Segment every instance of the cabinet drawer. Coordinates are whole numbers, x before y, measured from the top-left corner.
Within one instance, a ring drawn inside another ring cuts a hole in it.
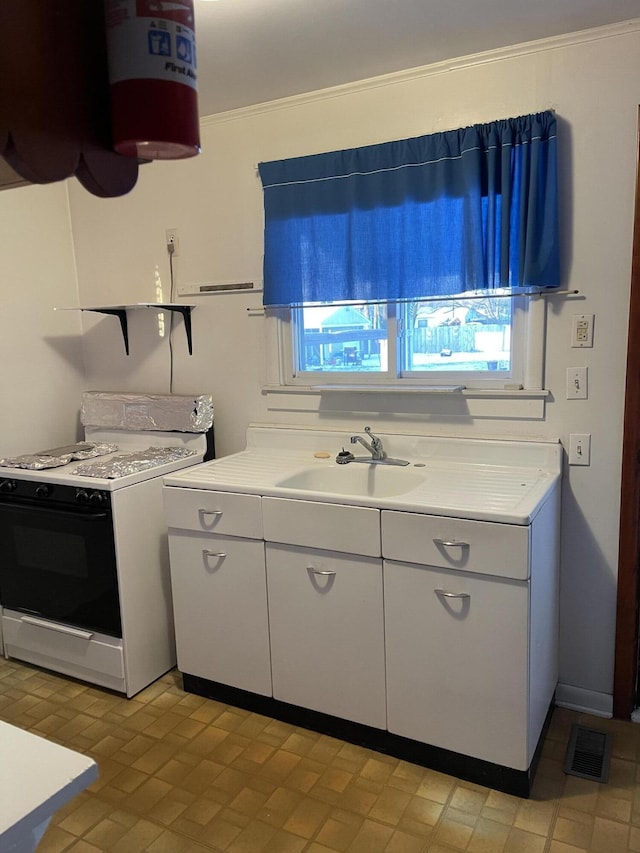
[[[71,676],[123,692],[125,685],[122,640],[89,631],[84,631],[46,620],[33,618],[14,611],[4,610],[2,618],[2,629],[4,637],[5,653],[9,656]]]
[[[524,580],[529,577],[529,527],[522,526],[392,511],[382,511],[382,551],[385,558],[502,577]]]
[[[166,521],[169,527],[211,533],[241,536],[256,539],[262,539],[261,496],[192,489],[187,489],[164,486],[163,491]]]
[[[373,508],[265,497],[262,502],[264,531],[264,539],[270,541],[377,557],[381,555],[380,542],[379,511]]]

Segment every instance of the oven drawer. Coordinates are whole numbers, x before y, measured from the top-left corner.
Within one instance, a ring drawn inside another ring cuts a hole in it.
[[[5,609],[2,616],[2,632],[4,637],[5,653],[8,657],[18,659],[125,693],[124,666],[122,640],[97,633],[74,628]]]
[[[263,539],[262,526],[261,496],[172,487],[164,486],[163,491],[166,520],[169,527],[173,528],[259,539]]]

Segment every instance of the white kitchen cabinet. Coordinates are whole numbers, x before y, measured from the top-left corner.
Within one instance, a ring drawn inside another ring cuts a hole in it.
[[[399,440],[393,454],[406,459],[418,448],[427,462],[424,485],[408,495],[364,498],[321,492],[301,496],[281,482],[287,472],[324,465],[312,453],[336,440],[333,435],[312,431],[303,441],[298,430],[263,429],[252,432],[254,446],[236,456],[196,466],[165,479],[178,657],[188,690],[319,731],[511,793],[529,795],[542,734],[557,684],[558,570],[560,455],[555,445],[426,440],[417,447]]]
[[[386,728],[382,572],[381,559],[329,551],[266,543],[267,574],[274,697],[292,704],[382,729]]]
[[[388,727],[391,732],[473,757],[519,769],[527,769],[528,673],[528,583],[412,564],[384,561]]]
[[[180,670],[235,687],[271,696],[271,681],[264,553],[263,541],[214,535],[205,536],[185,531],[171,531],[169,543],[176,638],[177,659]]]
[[[165,502],[169,527],[169,551],[178,666],[181,671],[233,687],[268,696],[272,694],[264,548],[263,538],[249,538],[261,533],[260,498],[205,492],[201,495],[189,490],[172,489]],[[213,523],[216,529],[230,530],[247,536],[232,536],[208,532]]]
[[[383,555],[436,555],[440,564],[448,560],[451,568],[387,559],[383,560],[388,727],[392,733],[524,772],[530,767],[557,681],[558,492],[555,488],[529,527],[431,518],[397,512],[382,512]],[[414,536],[404,541],[397,533],[410,524]],[[494,537],[493,557],[486,544],[488,536]],[[468,571],[458,568],[461,558]]]

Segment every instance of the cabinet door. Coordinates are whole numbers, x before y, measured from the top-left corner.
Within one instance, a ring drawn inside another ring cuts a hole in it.
[[[267,543],[267,569],[274,697],[286,702],[382,729],[386,727],[382,582],[381,560],[373,558]]]
[[[263,695],[271,695],[271,681],[264,548],[263,541],[223,536],[207,536],[186,531],[172,531],[169,536],[170,561],[178,666],[181,671]]]
[[[392,561],[384,561],[384,578],[388,728],[394,733],[460,753],[520,770],[528,768],[527,724],[528,720],[528,583]]]

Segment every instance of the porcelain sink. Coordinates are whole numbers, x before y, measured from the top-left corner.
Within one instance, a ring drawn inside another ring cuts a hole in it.
[[[309,468],[277,482],[277,487],[315,492],[373,497],[390,497],[410,492],[424,482],[425,475],[405,468],[370,464],[351,463],[344,465],[337,465],[333,467]]]

